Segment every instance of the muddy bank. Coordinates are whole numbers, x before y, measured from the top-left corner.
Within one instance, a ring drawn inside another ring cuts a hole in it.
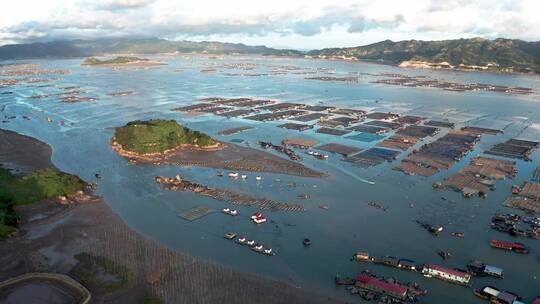
[[[193,166],[232,170],[260,172],[275,173],[306,177],[321,178],[327,176],[323,173],[309,168],[300,163],[281,158],[270,153],[251,148],[228,143],[221,143],[218,149],[203,149],[184,147],[164,154],[138,155],[128,152],[113,144],[111,145],[114,150],[134,163],[140,162],[144,163],[163,164],[169,164],[183,166]]]
[[[72,202],[69,207],[59,208],[52,202],[38,203],[21,214],[23,222],[20,227],[25,232],[13,238],[0,242],[0,281],[29,272],[55,272],[68,274],[80,282],[92,292],[93,303],[141,303],[149,297],[158,297],[166,303],[253,303],[254,298],[259,303],[342,303],[304,290],[298,289],[288,284],[246,273],[213,263],[205,261],[168,249],[153,241],[132,231],[103,201],[89,203]],[[87,257],[99,257],[105,267],[94,272],[81,270],[81,253],[85,253]],[[126,269],[130,274],[125,276],[126,284],[116,285],[118,269]],[[13,136],[11,150],[16,153],[18,149],[28,149],[28,146],[17,145],[17,140]],[[5,145],[0,144],[0,162],[6,161]],[[36,143],[31,147],[45,149],[44,145]],[[35,151],[50,156],[50,147],[48,151]],[[21,163],[26,163],[24,159],[20,159]]]
[[[12,169],[14,174],[21,173],[18,171],[26,172],[29,170],[52,168],[53,165],[50,159],[52,151],[51,147],[47,144],[27,136],[21,135],[11,131],[0,129],[0,163],[5,168]]]

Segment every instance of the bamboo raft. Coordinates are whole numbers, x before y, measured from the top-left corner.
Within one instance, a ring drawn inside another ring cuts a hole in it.
[[[178,214],[178,217],[180,217],[186,220],[191,221],[201,218],[212,213],[213,209],[206,207],[197,207],[192,209]]]
[[[163,185],[164,188],[171,191],[178,191],[193,192],[203,196],[210,197],[217,200],[232,203],[230,204],[254,207],[264,210],[269,210],[278,211],[276,210],[295,212],[302,212],[306,211],[305,207],[301,205],[279,202],[265,198],[258,198],[245,194],[239,193],[224,189],[212,188],[185,180],[184,180],[178,176],[176,178],[156,177],[156,182]],[[182,217],[191,220],[191,219],[181,216]]]

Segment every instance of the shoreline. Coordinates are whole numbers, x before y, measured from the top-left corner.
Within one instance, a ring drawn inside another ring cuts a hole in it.
[[[379,65],[383,65],[395,67],[401,69],[425,70],[430,71],[448,71],[474,73],[474,72],[501,75],[527,76],[536,78],[540,78],[540,73],[532,73],[516,72],[484,70],[458,69],[443,69],[425,68],[399,67],[400,63],[396,63],[374,60],[353,58],[355,59],[325,58],[308,58],[304,56],[278,55],[250,54],[223,54],[201,53],[186,53],[180,52],[174,53],[167,52],[163,53],[145,54],[134,53],[118,54],[114,53],[108,54],[103,54],[103,56],[122,55],[136,55],[159,56],[167,56],[171,57],[180,56],[202,56],[206,57],[221,56],[239,57],[254,56],[263,58],[292,59],[300,59],[312,61],[329,61],[355,63],[367,63]],[[56,60],[75,59],[86,58],[86,56],[80,56],[76,57],[61,57],[39,58],[28,57],[22,58],[6,59],[0,60],[0,62],[14,62],[28,60],[36,60],[51,59]],[[102,65],[81,65],[84,66],[102,66],[116,68],[128,65],[130,64],[104,64]],[[146,66],[156,66],[167,65],[166,63],[155,61],[155,64],[151,64]],[[140,67],[144,67],[144,65],[140,65]]]
[[[328,177],[325,173],[317,171],[306,166],[301,163],[288,160],[267,152],[248,147],[244,147],[230,143],[219,142],[216,146],[205,148],[198,147],[191,145],[182,145],[174,149],[167,150],[163,153],[141,154],[134,152],[125,150],[117,143],[113,139],[110,143],[111,149],[121,156],[128,159],[132,163],[144,163],[158,165],[165,164],[183,166],[194,166],[221,169],[281,174],[304,177],[319,178]]]
[[[81,281],[73,272],[78,265],[76,256],[82,253],[105,257],[113,263],[127,268],[133,274],[127,284],[118,290],[108,291],[93,283],[88,284],[83,281],[83,285],[91,291],[93,299],[110,303],[139,303],[151,297],[161,298],[165,303],[249,303],[255,298],[261,303],[344,303],[339,300],[298,288],[283,281],[247,272],[173,250],[131,229],[107,204],[103,199],[98,201],[88,202],[75,201],[59,211],[51,210],[59,206],[54,202],[48,201],[25,206],[27,212],[20,215],[26,220],[18,227],[26,232],[0,242],[0,281],[31,272],[54,272],[67,274]],[[18,141],[13,137],[25,138],[21,135],[11,132],[12,142]],[[3,144],[0,148],[0,163],[5,161],[3,151]],[[27,146],[20,145],[18,149],[27,150]]]

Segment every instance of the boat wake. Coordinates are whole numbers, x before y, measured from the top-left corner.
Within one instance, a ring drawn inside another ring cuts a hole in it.
[[[327,164],[342,172],[357,180],[371,185],[375,185],[375,183],[376,182],[365,179],[346,169],[342,167],[337,166],[332,164]]]

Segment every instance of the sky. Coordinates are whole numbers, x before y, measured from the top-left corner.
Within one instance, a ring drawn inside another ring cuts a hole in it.
[[[87,39],[110,37],[156,37],[173,40],[210,40],[306,50],[328,47],[358,46],[388,39],[396,41],[412,39],[423,40],[435,40],[480,37],[491,39],[502,37],[536,41],[540,40],[540,0],[369,0],[274,0],[268,1],[246,0],[193,0],[189,1],[155,0],[4,0],[0,14],[0,45],[9,44],[82,38]]]

